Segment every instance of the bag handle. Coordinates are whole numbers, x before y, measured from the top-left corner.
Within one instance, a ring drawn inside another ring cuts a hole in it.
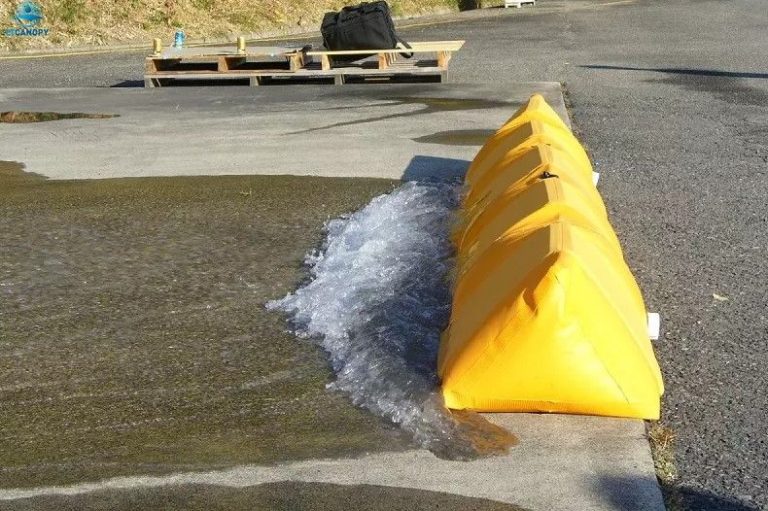
[[[395,39],[407,49],[412,49],[412,46],[398,35],[395,32]],[[411,58],[415,55],[412,51],[411,53],[401,53],[399,54],[405,58]]]

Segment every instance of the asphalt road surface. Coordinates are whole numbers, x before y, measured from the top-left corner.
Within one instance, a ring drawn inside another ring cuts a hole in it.
[[[406,28],[402,34],[410,40],[467,39],[467,44],[451,63],[451,80],[458,82],[562,81],[566,85],[572,106],[573,120],[602,175],[600,185],[628,259],[644,291],[650,310],[662,313],[662,338],[655,344],[667,383],[662,419],[677,432],[677,461],[684,504],[690,509],[768,509],[768,344],[768,271],[765,264],[768,234],[768,13],[763,0],[722,1],[706,0],[599,2],[542,0],[533,8],[466,13],[443,23]],[[0,61],[0,87],[56,87],[130,85],[141,82],[142,53],[44,59]]]

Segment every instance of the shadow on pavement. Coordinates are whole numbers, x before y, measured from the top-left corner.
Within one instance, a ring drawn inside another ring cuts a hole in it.
[[[508,109],[512,112],[520,105],[512,102],[469,97],[457,98],[451,97],[412,95],[414,96],[399,95],[379,98],[383,101],[387,101],[387,105],[373,105],[367,104],[351,108],[369,108],[373,106],[386,106],[390,108],[413,106],[422,107],[415,110],[398,111],[377,116],[333,123],[323,126],[309,128],[285,134],[288,135],[303,134],[342,127],[365,124],[395,119],[404,119],[441,112],[468,111],[503,108]],[[324,110],[350,109],[348,105]],[[369,100],[369,96],[364,96]]]
[[[688,487],[680,487],[663,483],[661,487],[667,509],[677,511],[760,511],[757,506],[728,497],[720,496],[710,492],[695,489]],[[618,477],[602,478],[598,484],[598,489],[616,508],[625,511],[645,511],[649,509],[649,501],[654,498],[655,488],[659,483],[654,479],[644,479],[639,482],[636,478]]]
[[[118,82],[111,85],[110,84],[110,88],[138,88],[136,87],[144,88],[144,80],[125,80],[124,81]]]
[[[742,79],[752,78],[763,79],[768,78],[768,74],[760,73],[742,73],[712,70],[681,69],[675,68],[650,68],[615,66],[591,65],[585,65],[580,67],[593,69],[612,70],[648,71],[664,74],[662,78],[644,80],[648,83],[668,84],[682,88],[687,91],[703,92],[711,94],[716,98],[727,103],[743,106],[764,106],[768,101],[768,94],[763,87],[752,85]]]
[[[579,67],[583,68],[603,70],[616,70],[639,71],[645,71],[672,74],[705,76],[718,77],[768,79],[768,73],[741,72],[737,72],[702,69],[676,68],[649,68],[629,66],[597,65],[580,65]]]
[[[401,180],[406,181],[429,182],[450,182],[463,179],[464,176],[470,164],[467,160],[421,155],[418,155],[413,157],[404,171]]]
[[[10,511],[78,510],[83,511],[123,511],[139,509],[153,509],[195,511],[237,511],[241,510],[258,511],[286,510],[297,511],[347,511],[427,510],[442,511],[525,511],[520,507],[490,500],[422,490],[370,485],[340,485],[324,483],[278,482],[243,488],[237,488],[202,485],[184,485],[156,488],[141,488],[110,490],[71,496],[56,495],[5,502],[3,509]]]

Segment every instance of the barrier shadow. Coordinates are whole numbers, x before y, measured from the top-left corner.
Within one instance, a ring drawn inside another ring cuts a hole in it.
[[[736,72],[703,69],[635,67],[630,66],[590,65],[581,65],[580,68],[600,70],[641,71],[659,73],[661,78],[644,80],[648,83],[657,83],[668,84],[681,87],[687,90],[710,93],[720,100],[728,103],[745,106],[763,106],[768,100],[768,93],[765,88],[747,83],[744,79],[768,79],[768,73]]]
[[[643,71],[669,74],[702,76],[711,77],[741,78],[764,79],[768,79],[768,73],[742,72],[737,72],[703,69],[681,68],[660,68],[648,67],[626,66],[604,65],[581,65],[577,67],[590,69],[603,70]]]
[[[441,182],[450,183],[462,181],[468,169],[471,162],[467,160],[424,155],[418,155],[413,157],[404,171],[401,179],[405,181],[428,182]]]
[[[597,489],[615,508],[624,511],[645,511],[655,509],[663,509],[659,499],[663,497],[664,505],[669,509],[692,511],[760,511],[758,506],[714,493],[685,486],[680,486],[660,483],[654,478],[622,477],[603,477],[598,482]]]

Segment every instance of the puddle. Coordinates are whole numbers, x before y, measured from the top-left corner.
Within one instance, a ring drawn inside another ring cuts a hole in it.
[[[0,113],[0,123],[27,123],[44,122],[69,119],[103,119],[117,117],[117,114],[70,113],[46,112],[7,111],[6,111]]]
[[[312,280],[284,298],[267,304],[268,308],[288,312],[295,333],[300,337],[319,343],[328,354],[337,379],[328,386],[346,394],[352,402],[396,424],[411,434],[417,443],[442,458],[464,460],[506,452],[517,441],[513,435],[472,412],[451,413],[444,407],[436,373],[436,361],[440,337],[449,320],[451,295],[448,276],[453,266],[453,250],[449,235],[457,202],[458,185],[407,183],[388,195],[378,197],[349,217],[331,220],[326,226],[327,236],[322,250],[306,256]]]
[[[486,130],[479,129],[475,130],[452,130],[437,132],[433,134],[412,139],[419,143],[459,146],[482,146],[495,132],[495,130]]]

